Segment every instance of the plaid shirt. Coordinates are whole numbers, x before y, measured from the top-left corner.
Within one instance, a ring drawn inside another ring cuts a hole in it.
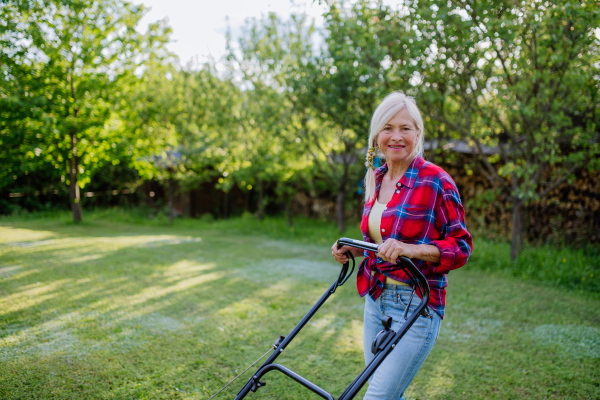
[[[406,172],[397,184],[397,189],[382,216],[380,229],[383,241],[391,238],[410,244],[424,244],[435,245],[440,251],[440,263],[432,263],[414,259],[413,263],[427,278],[431,291],[429,306],[443,318],[444,314],[447,279],[447,273],[464,265],[472,251],[472,238],[465,225],[464,212],[456,185],[452,179],[443,169],[425,160],[419,155],[414,159]],[[374,253],[365,251],[365,258],[358,269],[357,286],[361,298],[368,293],[374,301],[382,292],[386,276],[405,283],[412,284],[407,275],[393,264],[385,262]],[[361,225],[364,241],[371,242],[368,231],[368,217],[375,200],[378,196],[383,176],[388,170],[386,164],[375,171],[376,189],[374,198],[365,204]]]

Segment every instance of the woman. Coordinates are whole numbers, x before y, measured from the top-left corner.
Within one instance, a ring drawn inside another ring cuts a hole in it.
[[[371,343],[382,327],[381,319],[385,314],[393,318],[392,329],[397,330],[404,321],[403,315],[412,291],[410,279],[396,266],[395,260],[400,256],[409,257],[428,279],[431,290],[428,316],[421,316],[371,377],[364,399],[404,399],[403,394],[430,352],[437,338],[444,313],[447,273],[464,265],[472,251],[472,238],[464,224],[464,212],[456,185],[450,176],[439,167],[423,159],[424,128],[423,121],[414,99],[396,91],[387,96],[375,111],[371,120],[365,184],[365,205],[361,224],[364,240],[380,244],[378,255],[367,251],[358,272],[357,283],[359,294],[365,299],[363,344],[366,364],[372,360]],[[337,262],[344,263],[348,260],[345,253],[349,251],[358,257],[362,254],[361,250],[345,246],[338,250],[334,243],[332,254]],[[373,160],[376,149],[386,158],[386,164],[374,171]],[[411,309],[416,308],[417,301],[412,302]]]

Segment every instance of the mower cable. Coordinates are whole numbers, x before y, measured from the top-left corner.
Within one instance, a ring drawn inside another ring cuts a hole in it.
[[[212,396],[209,400],[211,400],[230,385],[232,383],[242,375],[249,369],[265,357],[271,351],[276,349],[276,348],[275,344],[269,350],[253,363],[231,381],[225,385],[225,386]]]

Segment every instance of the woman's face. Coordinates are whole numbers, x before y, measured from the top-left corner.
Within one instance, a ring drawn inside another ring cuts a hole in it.
[[[380,150],[384,155],[388,163],[397,163],[395,162],[406,163],[413,160],[415,153],[415,149],[418,139],[419,132],[407,109],[404,108],[396,114],[392,118],[379,133],[377,139],[377,144]]]

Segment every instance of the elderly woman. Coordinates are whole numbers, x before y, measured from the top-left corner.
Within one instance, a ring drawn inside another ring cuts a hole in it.
[[[452,179],[443,169],[423,159],[424,128],[423,121],[414,99],[396,91],[387,96],[375,111],[371,120],[365,184],[365,203],[361,226],[364,240],[380,244],[378,255],[367,252],[358,272],[357,285],[360,296],[365,298],[363,343],[366,364],[372,360],[371,343],[382,328],[381,320],[384,315],[393,317],[392,329],[397,330],[404,321],[403,315],[412,291],[411,281],[396,265],[397,257],[404,256],[410,258],[426,277],[432,290],[428,316],[421,316],[371,377],[364,399],[402,399],[405,391],[435,344],[444,313],[448,272],[465,264],[472,250],[472,238],[465,226],[464,212],[456,185]],[[336,261],[344,264],[347,260],[345,253],[349,251],[359,257],[362,251],[345,246],[338,250],[334,243],[332,253]],[[372,162],[377,149],[385,158],[386,164],[374,171]],[[411,304],[411,309],[415,308],[418,301]]]

